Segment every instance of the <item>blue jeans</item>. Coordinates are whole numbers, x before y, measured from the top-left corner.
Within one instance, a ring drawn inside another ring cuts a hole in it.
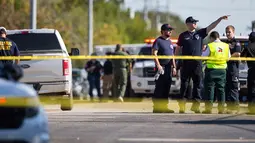
[[[89,94],[91,99],[93,99],[94,95],[93,94],[93,89],[96,88],[98,95],[99,98],[101,98],[100,82],[100,76],[96,75],[90,75],[88,76],[89,86]]]

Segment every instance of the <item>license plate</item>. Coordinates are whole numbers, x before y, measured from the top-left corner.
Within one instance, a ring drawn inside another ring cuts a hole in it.
[[[148,81],[148,85],[155,85],[155,81]]]

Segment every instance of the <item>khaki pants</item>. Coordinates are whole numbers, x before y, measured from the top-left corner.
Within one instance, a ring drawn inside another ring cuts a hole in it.
[[[112,87],[113,75],[104,75],[103,78],[103,99],[108,99],[108,98],[110,94],[111,91],[112,93]]]

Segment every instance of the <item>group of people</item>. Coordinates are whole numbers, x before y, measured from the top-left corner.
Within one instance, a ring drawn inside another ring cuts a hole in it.
[[[157,57],[159,55],[167,55],[171,56],[175,55],[190,56],[205,56],[210,58],[208,60],[196,59],[181,60],[180,72],[181,82],[179,106],[179,113],[186,113],[186,103],[189,95],[187,92],[189,83],[192,79],[193,84],[192,99],[193,104],[190,110],[196,113],[201,113],[200,106],[201,101],[205,101],[205,110],[201,112],[205,114],[212,114],[213,103],[215,100],[215,95],[217,95],[218,107],[218,114],[229,113],[239,113],[239,93],[238,89],[239,81],[239,61],[235,60],[228,60],[232,57],[239,57],[242,55],[249,57],[255,57],[255,34],[253,31],[249,36],[249,46],[245,51],[241,52],[241,44],[235,37],[235,28],[231,25],[227,26],[225,30],[227,38],[227,42],[221,42],[219,33],[216,31],[211,31],[223,20],[227,20],[229,16],[227,15],[219,18],[207,27],[196,31],[198,20],[194,19],[192,16],[187,18],[185,22],[188,30],[180,34],[178,40],[176,48],[174,50],[170,37],[174,28],[167,24],[163,24],[161,28],[161,36],[158,37],[153,44],[152,49],[152,54]],[[176,76],[178,73],[176,69],[176,63],[174,58],[170,59],[161,59],[155,58],[155,62],[157,71],[161,75],[155,80],[156,84],[153,99],[153,113],[174,113],[174,110],[168,109],[168,99],[169,91],[171,86],[172,76]],[[248,89],[249,111],[250,114],[255,114],[255,70],[255,63],[248,60]],[[210,32],[208,45],[204,45],[204,40]],[[227,103],[227,110],[225,110],[225,103]],[[203,62],[206,68],[203,71]]]
[[[97,94],[101,103],[108,100],[111,92],[111,96],[115,102],[122,102],[124,101],[124,97],[127,93],[128,95],[129,87],[128,89],[130,83],[129,82],[130,74],[132,67],[132,63],[130,59],[108,59],[103,63],[105,64],[101,65],[100,61],[95,59],[91,59],[86,63],[85,68],[85,69],[88,73],[88,79],[90,88],[89,89],[89,94],[92,102],[93,100],[94,102],[93,97],[94,97],[93,93],[93,89],[96,88],[97,90]],[[120,44],[117,44],[116,47],[115,52],[111,53],[111,51],[105,54],[109,56],[112,55],[127,56],[128,54]],[[103,93],[101,93],[101,82],[100,82],[102,78],[103,82]],[[103,75],[100,74],[103,73]],[[94,55],[96,54],[91,54]]]

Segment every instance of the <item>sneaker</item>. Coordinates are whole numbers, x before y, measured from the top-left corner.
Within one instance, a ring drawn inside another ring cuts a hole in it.
[[[200,109],[194,106],[192,106],[191,108],[191,112],[192,111],[195,113],[201,113]]]
[[[123,96],[122,98],[121,96],[117,99],[121,102],[124,102]]]

